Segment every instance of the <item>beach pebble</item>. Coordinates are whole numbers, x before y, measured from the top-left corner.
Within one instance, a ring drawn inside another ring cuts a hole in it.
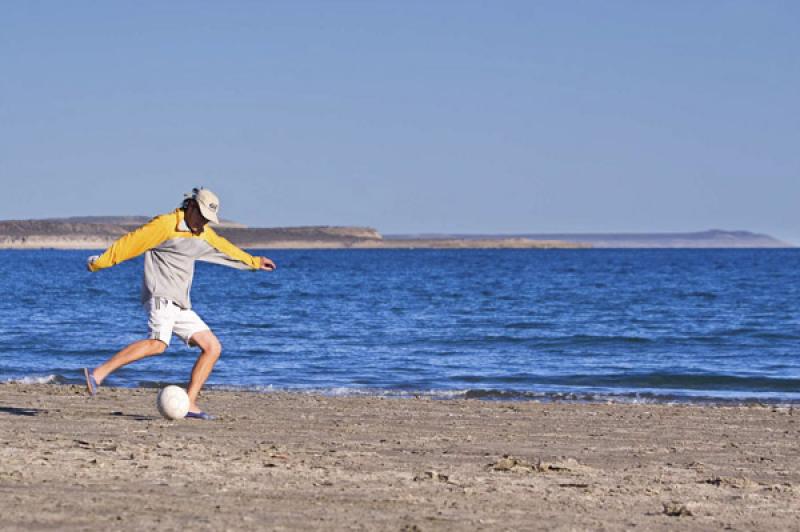
[[[415,476],[413,480],[419,482],[419,481],[432,480],[446,482],[449,480],[449,476],[441,474],[435,471],[426,471],[423,473]]]
[[[666,515],[675,517],[686,516],[692,516],[693,514],[686,504],[674,501],[663,504],[663,513]]]

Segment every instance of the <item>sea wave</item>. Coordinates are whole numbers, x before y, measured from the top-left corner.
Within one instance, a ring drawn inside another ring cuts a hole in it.
[[[711,394],[718,392],[746,394],[755,393],[785,393],[800,392],[800,378],[783,378],[762,376],[698,373],[688,373],[656,371],[644,373],[609,373],[554,375],[549,376],[531,373],[523,373],[503,375],[465,374],[454,375],[450,378],[458,381],[489,386],[497,383],[508,384],[524,384],[526,389],[534,389],[544,387],[554,387],[577,388],[586,387],[616,389],[624,392],[645,389],[680,389],[687,392],[705,392]]]
[[[372,397],[406,399],[508,401],[555,403],[663,404],[712,405],[725,405],[729,406],[761,404],[776,406],[800,406],[800,392],[778,392],[764,391],[732,392],[724,390],[689,390],[685,388],[649,389],[633,390],[629,389],[595,388],[578,389],[573,385],[568,388],[532,390],[491,388],[435,389],[391,389],[343,386],[319,387],[286,387],[271,385],[253,385],[211,384],[206,387],[214,391],[260,393],[286,393],[335,397]],[[69,379],[57,374],[9,378],[4,383],[25,385],[42,384],[64,385],[77,383],[77,379]],[[169,381],[147,380],[136,383],[140,388],[157,389],[175,383]]]
[[[26,376],[15,378],[9,378],[4,381],[8,384],[63,384],[67,383],[67,379],[61,375],[53,374],[43,376]]]
[[[688,393],[680,389],[637,391],[590,390],[582,391],[553,390],[541,391],[515,390],[486,388],[452,389],[384,389],[340,386],[330,387],[301,388],[269,386],[253,386],[211,385],[213,390],[264,393],[291,393],[343,397],[419,398],[442,400],[525,401],[553,403],[560,402],[587,403],[654,404],[739,405],[763,404],[791,406],[800,404],[800,393],[790,394],[779,394],[767,392],[755,392],[742,395],[730,395],[723,393]]]

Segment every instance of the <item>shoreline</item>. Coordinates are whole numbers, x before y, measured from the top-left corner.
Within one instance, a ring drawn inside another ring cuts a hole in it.
[[[251,227],[229,221],[212,226],[223,236],[239,247],[258,249],[529,249],[552,248],[566,249],[579,248],[622,249],[725,249],[794,248],[798,246],[764,234],[738,230],[712,230],[686,232],[626,233],[466,233],[421,233],[384,235],[373,227],[357,226],[327,226]],[[19,220],[0,220],[0,249],[104,249],[124,234],[146,223],[151,218],[143,216],[81,217]]]
[[[205,389],[210,391],[240,393],[307,395],[334,398],[348,398],[427,399],[439,401],[456,400],[471,400],[491,402],[562,404],[674,405],[723,407],[756,406],[788,408],[800,407],[800,399],[793,397],[781,397],[779,392],[752,392],[750,396],[743,392],[741,397],[696,393],[691,393],[687,390],[659,393],[650,389],[642,391],[627,390],[614,392],[606,390],[562,390],[532,391],[476,388],[466,389],[431,389],[405,390],[338,386],[307,388],[288,388],[271,385],[235,385],[220,383],[206,384]],[[0,380],[0,385],[15,385],[78,386],[82,384],[81,379],[77,377],[68,378],[61,375],[52,374],[45,376],[30,376]],[[133,386],[112,384],[110,388],[134,390],[154,390],[174,382],[143,382]]]
[[[346,243],[312,242],[278,242],[271,244],[242,245],[242,249],[256,251],[281,251],[372,250],[497,250],[588,250],[611,251],[673,251],[677,250],[700,251],[766,251],[797,250],[798,246],[791,245],[781,246],[734,245],[728,246],[641,246],[637,247],[625,246],[616,247],[577,243],[549,243],[545,242],[523,243],[506,243],[494,241],[483,242],[466,240],[457,242],[437,241],[420,244],[415,242],[386,240],[385,243],[373,243],[369,242],[352,244]],[[0,242],[0,251],[104,251],[114,241],[96,241],[96,242],[74,243],[63,242],[42,244],[38,243],[10,244]]]
[[[795,529],[800,510],[800,424],[792,408],[753,405],[723,406],[525,402],[341,397],[275,392],[269,394],[213,390],[203,393],[201,404],[218,418],[214,421],[166,421],[156,415],[154,388],[102,388],[98,398],[89,398],[81,385],[0,384],[0,529],[76,529],[321,530],[350,528],[362,530],[545,529],[549,530],[642,528],[650,530],[729,528],[738,529]]]

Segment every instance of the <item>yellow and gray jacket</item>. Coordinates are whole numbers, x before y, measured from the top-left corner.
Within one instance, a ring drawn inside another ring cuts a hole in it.
[[[115,265],[144,253],[144,276],[142,290],[142,303],[154,297],[162,297],[173,301],[182,308],[191,308],[190,292],[196,260],[219,264],[240,269],[257,270],[260,266],[260,260],[240,249],[219,235],[207,224],[200,235],[192,234],[184,219],[184,210],[177,209],[171,213],[155,217],[150,222],[120,238],[90,264],[89,269],[94,272]]]

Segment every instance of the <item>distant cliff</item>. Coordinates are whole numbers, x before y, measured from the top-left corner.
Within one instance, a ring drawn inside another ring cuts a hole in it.
[[[240,246],[246,248],[306,247],[350,247],[362,242],[380,242],[384,239],[376,229],[365,227],[302,226],[302,227],[270,228],[217,228],[218,233]]]
[[[74,223],[37,220],[25,220],[23,221],[8,221],[0,222],[0,248],[23,249],[48,248],[69,249],[97,249],[106,247],[115,240],[127,232],[124,226],[95,223]]]
[[[269,248],[350,248],[365,249],[388,248],[581,248],[589,247],[600,248],[769,248],[794,247],[770,236],[743,231],[728,231],[716,230],[692,233],[620,234],[546,234],[474,235],[455,234],[411,235],[390,235],[385,237],[375,229],[367,227],[312,226],[273,228],[252,228],[233,222],[224,220],[214,228],[222,235],[241,247],[250,249]],[[147,222],[149,217],[126,217],[80,217],[40,220],[0,221],[0,248],[11,249],[55,248],[60,249],[104,249],[127,232]]]
[[[324,248],[518,248],[586,247],[580,244],[551,241],[536,241],[524,238],[450,239],[421,239],[387,240],[375,229],[366,227],[343,227],[319,226],[272,228],[249,228],[240,224],[224,222],[215,227],[217,232],[241,247],[251,249],[268,248],[301,249]],[[67,249],[103,249],[132,229],[148,221],[148,217],[77,217],[62,219],[7,221],[0,222],[0,248],[11,249],[35,249],[44,248]]]

